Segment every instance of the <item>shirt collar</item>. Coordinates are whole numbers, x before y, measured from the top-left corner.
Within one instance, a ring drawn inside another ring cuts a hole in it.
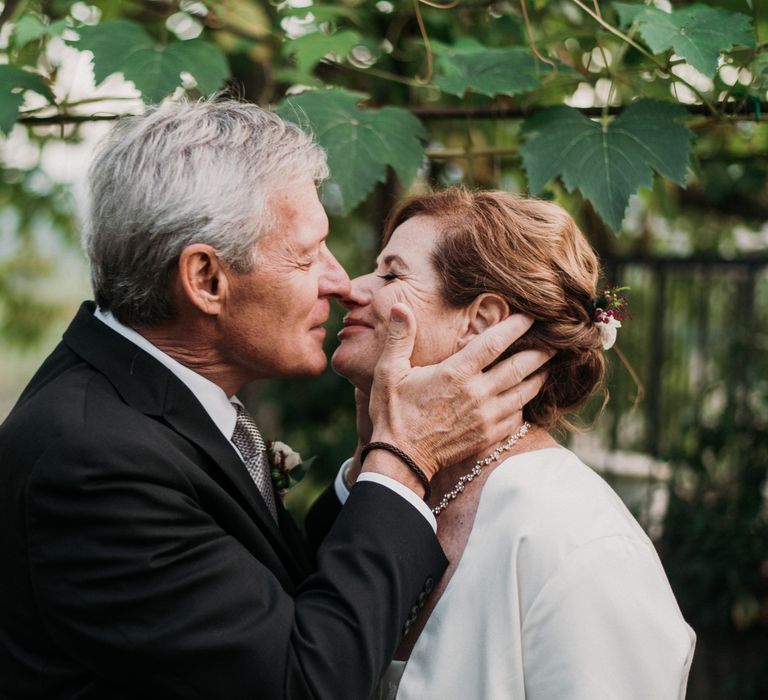
[[[104,311],[97,307],[94,316],[112,329],[159,361],[181,380],[194,395],[226,439],[230,441],[236,422],[237,412],[232,402],[240,403],[236,397],[228,397],[221,387],[174,359],[151,343],[135,330],[121,323],[108,311]]]

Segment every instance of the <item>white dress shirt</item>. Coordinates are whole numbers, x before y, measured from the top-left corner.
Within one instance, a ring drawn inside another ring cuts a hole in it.
[[[135,330],[121,323],[109,312],[97,308],[94,314],[96,318],[152,356],[166,367],[189,388],[225,438],[230,442],[235,427],[237,412],[232,402],[240,403],[236,396],[228,397],[221,387],[177,361],[156,347]],[[436,531],[436,520],[428,506],[411,490],[396,480],[382,474],[367,472],[359,475],[358,482],[369,481],[385,486],[407,500],[424,516],[434,531]],[[349,493],[341,477],[349,460],[342,465],[337,475],[335,483],[335,491],[341,503],[345,503]]]

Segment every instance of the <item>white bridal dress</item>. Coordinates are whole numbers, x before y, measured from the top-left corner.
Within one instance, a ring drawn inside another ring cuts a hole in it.
[[[510,457],[496,468],[485,483],[469,540],[454,575],[425,625],[407,664],[394,661],[380,685],[380,700],[623,700],[682,700],[695,644],[695,635],[682,616],[652,544],[611,487],[567,449],[549,448]]]

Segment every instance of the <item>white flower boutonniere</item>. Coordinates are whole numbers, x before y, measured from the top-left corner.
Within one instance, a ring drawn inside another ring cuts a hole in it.
[[[279,441],[274,441],[267,444],[267,451],[272,481],[277,492],[281,497],[285,495],[289,489],[299,483],[304,477],[315,458],[313,457],[303,462],[300,454],[284,443]]]

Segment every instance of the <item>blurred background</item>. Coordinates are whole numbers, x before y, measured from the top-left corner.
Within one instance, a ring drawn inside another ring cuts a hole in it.
[[[768,128],[765,122],[768,27],[756,0],[648,5],[694,25],[706,7],[715,12],[721,43],[706,45],[715,58],[709,73],[678,46],[660,47],[644,29],[654,22],[614,5],[571,1],[413,3],[298,0],[276,4],[246,0],[199,2],[136,0],[88,3],[65,0],[0,3],[0,399],[1,420],[91,289],[78,239],[87,207],[86,172],[92,153],[116,116],[139,112],[159,94],[198,96],[218,87],[263,106],[297,104],[307,88],[333,87],[356,91],[371,109],[391,106],[408,113],[417,154],[390,154],[389,166],[357,192],[339,176],[338,144],[321,140],[331,154],[332,180],[322,192],[331,220],[330,247],[352,276],[371,270],[385,213],[405,193],[452,183],[530,193],[534,152],[526,157],[526,118],[544,108],[561,104],[607,126],[637,97],[649,97],[683,111],[685,160],[677,177],[671,163],[658,165],[631,193],[611,195],[619,207],[618,222],[589,184],[595,161],[584,162],[576,176],[554,170],[537,195],[555,199],[572,212],[602,258],[605,284],[627,286],[632,317],[618,333],[618,350],[608,352],[610,402],[592,430],[560,437],[613,485],[655,541],[682,609],[699,638],[688,695],[692,700],[768,698],[768,178]],[[288,505],[298,518],[355,447],[353,389],[329,370],[315,381],[276,381],[249,387],[243,394],[269,438],[280,438],[316,461],[308,477],[288,495]],[[166,88],[150,88],[131,68],[136,25],[144,30],[147,45],[213,51],[157,71]],[[534,82],[520,88],[510,55],[494,53],[514,44],[536,60]],[[327,350],[332,353],[342,313],[337,307],[330,323]],[[587,426],[598,416],[600,400],[578,417]],[[309,127],[321,124],[307,104]],[[213,63],[220,73],[204,75]]]

